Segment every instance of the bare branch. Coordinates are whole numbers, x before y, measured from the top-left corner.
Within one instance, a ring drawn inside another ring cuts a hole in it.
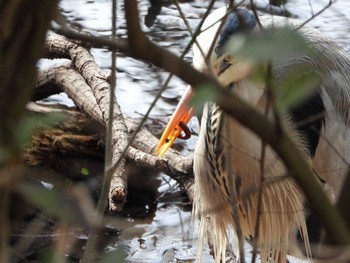
[[[90,88],[83,77],[76,70],[71,67],[71,62],[62,64],[53,66],[45,70],[39,70],[37,79],[36,88],[34,95],[35,98],[39,98],[38,97],[37,93],[48,95],[52,95],[57,93],[64,92],[73,100],[80,109],[85,112],[93,118],[103,124],[102,113]],[[52,85],[55,87],[51,89],[46,88],[50,85]],[[41,96],[40,99],[44,99]]]
[[[107,123],[109,119],[108,111],[109,107],[109,92],[110,86],[107,80],[108,77],[106,73],[100,69],[90,54],[86,49],[71,42],[63,37],[55,36],[49,36],[46,41],[45,46],[49,53],[68,54],[74,63],[74,66],[81,75],[85,79],[86,83],[90,86],[102,114],[102,118],[105,123]],[[112,129],[113,129],[114,136],[112,144],[113,152],[112,157],[114,164],[119,158],[128,141],[127,128],[125,124],[124,118],[116,99],[113,100],[115,105],[112,118],[114,120]],[[116,195],[109,195],[109,201],[110,207],[120,210],[125,201],[127,189],[125,165],[125,161],[121,161],[118,166],[117,170],[114,172],[113,179],[119,182],[115,184],[116,191]],[[112,188],[110,192],[114,191]]]
[[[68,38],[69,39],[73,39],[81,41],[85,43],[89,43],[89,46],[97,48],[109,48],[114,49],[121,52],[128,53],[128,50],[127,41],[123,39],[117,38],[114,41],[112,38],[108,38],[104,36],[100,36],[89,34],[84,33],[76,31],[68,27],[62,27],[52,26],[51,29],[54,32],[60,35],[62,35]]]
[[[34,146],[27,149],[23,156],[24,160],[28,165],[35,166],[45,166],[51,161],[43,158],[51,155],[55,152],[68,152],[73,155],[91,157],[101,159],[103,155],[103,146],[98,143],[104,141],[103,133],[94,132],[90,127],[97,127],[93,120],[80,112],[64,107],[56,107],[34,103],[28,103],[27,108],[30,112],[41,113],[63,112],[68,118],[58,126],[54,132],[44,131],[40,134],[36,134],[32,139]],[[185,190],[191,201],[193,200],[193,185],[194,181],[192,168],[193,164],[193,157],[184,157],[178,152],[172,149],[166,154],[164,158],[159,159],[152,154],[158,139],[151,134],[146,128],[142,128],[127,153],[126,158],[130,161],[134,162],[137,166],[154,169],[163,172],[168,175],[179,183],[181,187]],[[136,121],[130,119],[126,119],[130,134],[132,134],[138,125]],[[70,136],[69,134],[63,136],[66,132],[73,133],[77,132],[80,136]],[[53,156],[52,161],[57,159]],[[62,132],[57,131],[61,128]],[[101,122],[102,126],[106,124]],[[81,128],[84,132],[80,132]],[[35,143],[36,141],[41,143]]]

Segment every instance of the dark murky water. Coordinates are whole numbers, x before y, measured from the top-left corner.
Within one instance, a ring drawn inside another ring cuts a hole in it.
[[[132,218],[127,216],[123,218],[125,225],[122,230],[120,240],[115,244],[111,244],[110,248],[114,250],[117,245],[124,245],[128,255],[126,260],[132,262],[191,262],[195,260],[197,242],[193,230],[190,213],[185,198],[174,181],[163,175],[156,176],[148,175],[147,180],[149,184],[144,189],[153,189],[157,194],[157,200],[151,200],[148,205],[156,203],[155,211],[151,211],[146,217],[142,214],[145,209],[145,204],[141,202],[140,218]],[[138,117],[146,112],[157,91],[169,74],[148,64],[120,55],[117,60],[117,86],[116,95],[124,113],[130,116]],[[75,25],[96,34],[110,35],[111,27],[111,1],[103,0],[62,0],[60,5],[67,18]],[[162,8],[161,15],[157,17],[153,27],[149,28],[143,24],[143,29],[153,41],[179,55],[189,40],[188,32],[174,5]],[[346,49],[350,51],[350,22],[346,15],[350,10],[350,1],[344,0],[339,0],[336,4],[311,23],[333,38]],[[153,110],[151,117],[165,120],[172,112],[179,98],[186,86],[182,81],[174,77],[161,99]],[[316,12],[328,2],[314,0],[311,7],[308,0],[293,0],[288,5],[289,10],[303,19],[307,19],[312,12]],[[193,29],[206,9],[207,1],[197,1],[181,4],[182,8],[188,19]],[[105,69],[110,69],[110,51],[101,49],[93,49],[92,53],[99,65]],[[125,37],[126,29],[121,1],[119,1],[118,10],[118,37]],[[139,1],[140,14],[142,19],[146,16],[149,5],[149,1]],[[203,255],[203,262],[214,262],[206,246]],[[185,153],[194,150],[195,138],[186,145]],[[60,95],[52,98],[61,100],[68,104],[72,103],[64,96]],[[215,8],[225,5],[225,1],[219,1],[215,4]],[[192,128],[196,130],[199,124],[192,122]],[[191,61],[191,54],[187,54],[186,59]]]

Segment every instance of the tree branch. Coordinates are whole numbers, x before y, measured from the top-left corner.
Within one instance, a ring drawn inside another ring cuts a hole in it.
[[[91,55],[86,49],[71,42],[63,37],[49,36],[46,41],[45,46],[48,52],[49,53],[68,54],[72,61],[74,61],[74,65],[77,70],[82,76],[90,87],[101,111],[103,122],[108,123],[109,116],[108,114],[109,104],[109,92],[110,86],[107,81],[108,75],[99,68]],[[126,168],[125,161],[122,160],[119,164],[117,169],[113,175],[113,185],[110,190],[109,201],[109,207],[111,211],[121,210],[126,198],[127,188]],[[112,159],[113,163],[120,158],[122,150],[124,149],[128,141],[127,128],[119,105],[116,99],[114,101],[114,110],[112,118],[114,120],[112,129],[114,136],[112,144],[113,153],[112,154]]]
[[[32,166],[38,166],[57,169],[61,168],[62,164],[57,162],[58,158],[57,154],[64,154],[69,153],[69,158],[89,158],[102,161],[100,167],[102,170],[102,162],[104,150],[104,131],[103,127],[105,124],[101,122],[100,126],[96,124],[94,120],[79,112],[65,107],[60,107],[49,105],[43,105],[35,103],[28,103],[27,108],[30,112],[37,113],[51,113],[55,112],[64,113],[67,117],[64,122],[60,123],[52,130],[44,130],[38,133],[33,136],[31,146],[27,147],[23,155],[23,158],[26,164]],[[193,196],[193,186],[194,180],[192,167],[193,157],[183,157],[179,152],[172,150],[168,152],[165,158],[159,159],[153,155],[155,145],[158,140],[144,127],[138,134],[135,140],[127,153],[126,158],[138,166],[157,170],[163,172],[168,175],[179,183],[181,187],[185,190],[191,201]],[[137,126],[137,124],[134,120],[126,119],[129,129],[129,134],[132,134]],[[73,172],[69,173],[76,179],[76,173]]]
[[[294,144],[288,135],[277,130],[275,124],[265,118],[265,117],[239,98],[220,86],[216,80],[195,70],[189,65],[170,52],[161,48],[148,40],[141,30],[138,24],[138,12],[135,0],[124,0],[129,41],[130,53],[134,58],[146,60],[176,75],[191,85],[197,90],[202,89],[212,93],[215,89],[216,98],[215,101],[222,109],[259,136],[274,149],[293,176],[305,194],[310,204],[317,214],[333,240],[340,245],[350,245],[350,234],[343,219],[339,213],[331,204],[319,183],[315,179],[312,171],[310,167],[303,157],[300,151]]]
[[[158,138],[154,137],[144,126],[136,136],[134,141],[126,156],[130,160],[135,161],[137,165],[148,167],[152,166],[168,175],[178,182],[184,188],[191,200],[193,196],[193,174],[192,167],[193,157],[184,157],[177,151],[170,149],[165,156],[161,159],[156,158],[153,154]],[[84,79],[75,69],[71,68],[71,63],[69,62],[60,65],[56,65],[44,70],[39,71],[38,76],[37,85],[34,92],[34,98],[39,96],[35,93],[45,94],[48,96],[53,94],[42,91],[49,85],[55,85],[48,90],[54,93],[64,92],[70,97],[79,108],[101,124],[105,125],[101,113],[91,89]],[[138,124],[135,120],[127,118],[125,120],[127,125],[129,134],[133,134],[137,128]],[[51,111],[55,110],[36,104],[29,104],[30,109],[39,112]],[[61,49],[56,51],[62,54]],[[62,109],[57,110],[62,112]]]

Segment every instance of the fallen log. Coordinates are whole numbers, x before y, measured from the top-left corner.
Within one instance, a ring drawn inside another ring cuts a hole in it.
[[[107,122],[108,96],[107,92],[110,87],[108,81],[108,74],[99,68],[93,59],[88,50],[61,36],[49,36],[45,42],[46,58],[68,58],[72,60],[51,67],[45,70],[39,70],[36,84],[32,97],[32,101],[41,100],[51,95],[64,92],[73,100],[79,112],[65,107],[57,107],[28,103],[28,110],[39,113],[64,112],[70,117],[59,127],[51,130],[47,130],[33,137],[32,145],[23,156],[27,165],[41,165],[46,168],[50,162],[46,160],[54,153],[60,154],[70,152],[71,158],[94,158],[100,162],[103,158],[104,142],[104,130]],[[192,157],[185,158],[178,152],[171,150],[161,160],[152,154],[158,141],[147,129],[142,128],[126,155],[128,159],[138,166],[152,168],[165,173],[177,180],[192,200],[193,190]],[[129,136],[137,129],[138,123],[134,120],[124,117],[115,98],[114,134],[113,147],[114,162],[118,159],[127,142]],[[126,164],[122,162],[116,172],[110,188],[109,205],[111,211],[121,210],[126,198],[127,189]],[[93,132],[86,130],[84,134],[78,134],[89,126],[99,128]],[[53,164],[58,169],[66,166],[55,162],[52,158]],[[72,173],[77,177],[77,169],[70,166]],[[117,186],[119,194],[117,198],[113,195]],[[96,170],[96,166],[89,169]],[[65,160],[66,165],[70,160]]]
[[[49,169],[53,169],[59,172],[64,172],[67,177],[71,179],[81,179],[86,178],[85,174],[80,172],[82,168],[89,170],[89,174],[97,174],[103,172],[104,148],[104,142],[105,130],[103,125],[81,112],[62,106],[45,105],[36,103],[28,103],[27,108],[31,113],[42,114],[57,112],[64,113],[66,117],[64,122],[60,122],[57,126],[43,130],[33,135],[31,142],[25,150],[23,154],[23,159],[26,165],[33,167],[40,167]],[[178,182],[185,191],[191,200],[193,196],[193,182],[192,157],[184,157],[175,150],[171,150],[164,158],[160,159],[153,155],[155,145],[158,139],[154,136],[144,127],[136,138],[126,157],[129,162],[139,167],[151,169],[165,173]],[[126,119],[129,129],[128,131],[131,135],[136,127],[136,122],[130,119]]]

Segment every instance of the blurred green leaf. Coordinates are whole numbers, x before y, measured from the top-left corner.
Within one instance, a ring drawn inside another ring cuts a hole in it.
[[[4,147],[1,147],[0,145],[0,163],[3,163],[6,159],[10,157],[10,150],[8,148]]]
[[[310,54],[311,50],[307,42],[297,31],[287,27],[281,27],[279,28],[269,28],[259,32],[254,32],[248,35],[240,35],[229,41],[225,48],[227,53],[232,55],[255,60],[257,62],[265,62],[272,59],[272,58],[285,57]]]
[[[36,132],[41,130],[50,128],[54,125],[58,123],[63,121],[65,119],[65,115],[62,113],[49,113],[47,114],[31,114],[24,117],[22,119],[20,123],[18,128],[16,130],[16,134],[18,145],[22,147],[29,141],[32,135]]]
[[[219,95],[217,91],[209,85],[205,84],[203,84],[196,89],[195,95],[192,99],[190,103],[195,108],[196,112],[202,112],[204,105],[207,101],[215,101],[218,97]]]
[[[11,149],[4,147],[0,147],[0,162],[3,162],[13,154],[12,150],[19,150],[23,148],[30,140],[33,134],[39,130],[51,128],[53,125],[63,121],[65,118],[65,114],[61,113],[50,113],[46,114],[29,114],[23,117],[20,121],[18,126],[13,129],[17,145],[17,149]]]
[[[53,216],[54,216],[73,225],[87,226],[87,222],[82,213],[79,205],[73,197],[71,193],[67,191],[58,190],[57,188],[48,189],[39,184],[30,183],[26,183],[21,185],[20,189],[22,194],[30,201],[39,208]]]
[[[125,262],[126,253],[125,252],[122,245],[122,247],[118,247],[117,249],[112,251],[105,254],[99,262],[100,263],[118,263]]]
[[[90,174],[88,169],[86,168],[81,168],[81,169],[80,173],[85,176],[88,176]]]
[[[257,63],[253,68],[250,74],[249,79],[253,81],[254,83],[261,84],[265,84],[266,80],[267,69],[265,63]]]
[[[226,47],[228,54],[245,59],[253,59],[255,62],[255,67],[251,74],[250,79],[257,83],[266,82],[266,67],[267,63],[275,63],[284,67],[284,71],[278,68],[278,80],[274,80],[275,76],[272,74],[273,85],[276,95],[276,104],[279,110],[286,111],[310,95],[319,84],[321,80],[320,74],[312,70],[313,66],[306,63],[298,63],[289,60],[292,58],[308,56],[312,56],[310,45],[307,41],[297,30],[286,27],[277,27],[273,28],[268,28],[262,31],[256,32],[246,35],[241,35],[230,40]]]
[[[277,106],[279,110],[285,111],[296,105],[302,101],[307,97],[312,94],[316,88],[320,85],[321,81],[321,76],[314,71],[299,72],[298,70],[289,74],[286,79],[279,83],[275,85],[275,90],[279,96],[277,100]]]
[[[45,263],[52,263],[53,261],[53,257],[54,259],[53,254],[54,254],[52,250],[54,249],[51,248],[45,248],[45,250],[44,248],[42,252],[41,250],[40,261],[40,262]]]

